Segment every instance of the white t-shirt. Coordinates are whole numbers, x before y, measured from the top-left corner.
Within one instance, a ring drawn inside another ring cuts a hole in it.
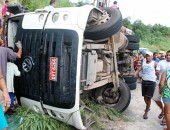
[[[51,5],[47,6],[43,9],[47,10],[51,10],[56,9]]]
[[[14,74],[16,76],[20,76],[20,70],[19,72],[18,68],[14,63],[8,62],[7,65],[7,75],[6,80],[7,78],[7,84],[8,92],[14,92],[14,88],[13,84],[14,78]]]
[[[153,61],[149,62],[151,63],[146,63],[146,61],[143,61],[142,68],[142,78],[143,80],[156,82],[155,67],[155,62]]]
[[[167,69],[166,68],[166,67],[170,67],[170,62],[169,62],[166,60],[161,60],[158,64],[156,70],[159,70],[159,82],[161,77],[161,76],[163,72],[163,70]]]

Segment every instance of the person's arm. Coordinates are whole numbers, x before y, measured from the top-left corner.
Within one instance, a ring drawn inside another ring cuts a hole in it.
[[[158,62],[156,69],[156,75],[159,80],[160,80],[160,74],[161,66],[161,62]]]
[[[22,52],[22,48],[18,48],[17,57],[19,60],[21,58]]]
[[[7,54],[8,60],[13,61],[15,61],[17,57],[19,59],[20,59],[22,54],[22,45],[20,41],[18,41],[18,42],[14,44],[17,46],[18,50],[19,51],[15,52],[11,49],[7,48],[6,49],[8,56]]]
[[[7,86],[6,87],[5,81],[0,71],[0,88],[2,91],[2,100],[5,106],[9,107],[10,105],[10,98],[8,93]]]
[[[156,80],[159,80],[159,70],[160,70],[158,65],[155,61],[154,64],[155,70]]]
[[[18,50],[17,54],[17,58],[20,59],[22,54],[22,46],[21,41],[18,41],[18,42],[14,44],[17,46]]]
[[[161,95],[162,91],[162,88],[164,84],[166,77],[166,71],[164,70],[161,76],[161,78],[159,84],[159,92]]]
[[[137,76],[142,69],[142,65],[138,65],[137,68],[137,69],[134,74],[134,77],[138,77]]]

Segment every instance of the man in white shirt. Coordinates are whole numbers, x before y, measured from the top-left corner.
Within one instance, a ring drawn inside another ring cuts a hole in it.
[[[143,62],[141,66],[140,65],[136,71],[135,71],[134,75],[135,77],[140,73],[138,72],[142,71],[142,95],[144,98],[144,99],[146,106],[145,112],[143,116],[143,119],[148,119],[148,114],[150,107],[151,103],[151,99],[153,96],[156,84],[156,80],[155,69],[157,66],[157,65],[153,60],[152,62],[153,53],[148,51],[147,53],[146,51],[146,60],[144,61]]]
[[[159,115],[158,118],[161,119],[163,117],[164,113],[163,102],[162,104],[161,97],[162,97],[160,93],[159,92],[159,88],[157,85],[156,87],[153,98],[152,98],[160,108],[162,111]],[[160,60],[156,69],[159,71],[159,80],[157,84],[159,84],[160,79],[163,72],[164,69],[165,71],[166,67],[170,66],[170,58],[168,57],[167,56],[166,60]],[[166,125],[166,123],[164,119],[163,119],[161,123],[161,125]],[[166,54],[170,54],[170,50],[166,52]]]
[[[57,4],[55,0],[51,0],[50,3],[50,5],[45,7],[44,9],[49,10],[53,10],[56,6]]]

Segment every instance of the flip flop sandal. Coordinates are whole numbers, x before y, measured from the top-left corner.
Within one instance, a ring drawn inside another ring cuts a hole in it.
[[[164,114],[162,113],[160,113],[158,117],[159,119],[163,118]]]

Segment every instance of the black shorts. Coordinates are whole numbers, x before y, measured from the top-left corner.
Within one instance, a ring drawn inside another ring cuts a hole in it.
[[[146,96],[152,98],[155,90],[156,82],[150,81],[142,80],[142,96]]]

